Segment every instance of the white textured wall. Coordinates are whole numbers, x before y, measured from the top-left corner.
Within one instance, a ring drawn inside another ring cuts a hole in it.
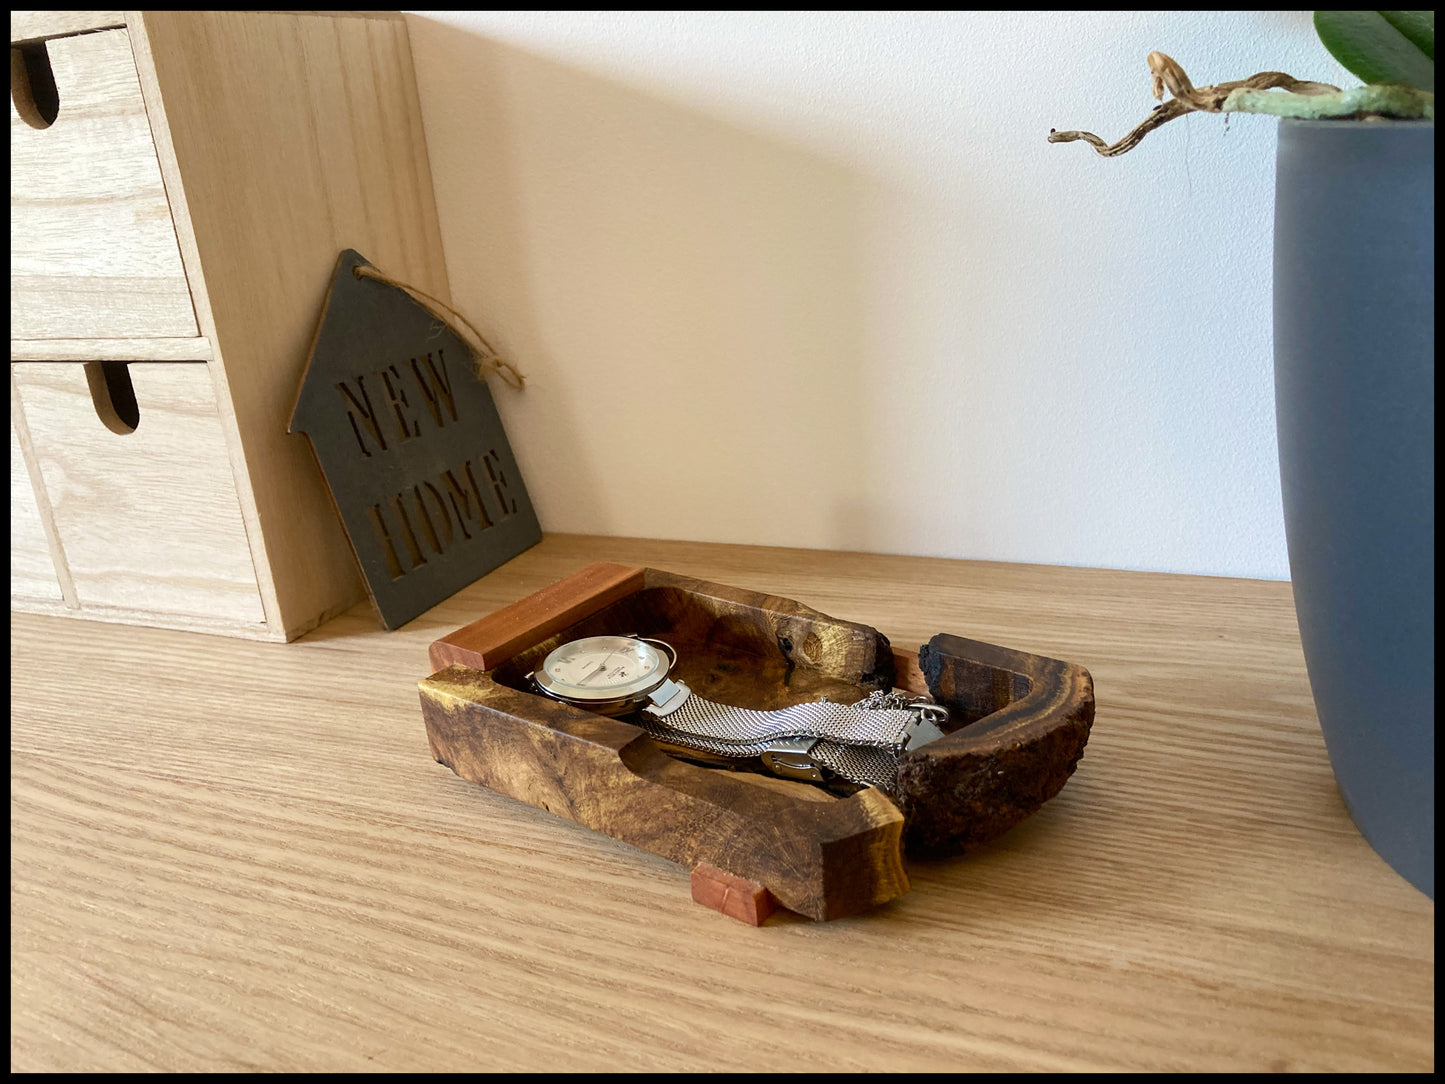
[[[1288,578],[1274,436],[1270,290],[1275,124],[1270,118],[1194,116],[1173,122],[1122,158],[1102,159],[1084,144],[1048,145],[1049,128],[1083,128],[1116,140],[1152,107],[1145,56],[1156,48],[1175,56],[1198,85],[1273,70],[1355,86],[1316,41],[1307,12],[1063,13],[575,13],[469,11],[415,13],[409,24],[454,301],[531,380],[523,394],[494,383],[494,393],[545,530],[1278,578]]]

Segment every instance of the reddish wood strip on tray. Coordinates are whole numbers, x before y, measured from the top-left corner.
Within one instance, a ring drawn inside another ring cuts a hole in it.
[[[916,654],[896,651],[892,652],[895,670],[894,687],[915,694],[928,694],[929,690],[925,676],[920,668]]]
[[[564,628],[643,588],[644,569],[608,563],[595,563],[543,589],[447,635],[430,645],[429,658],[434,673],[458,663],[484,672]]]

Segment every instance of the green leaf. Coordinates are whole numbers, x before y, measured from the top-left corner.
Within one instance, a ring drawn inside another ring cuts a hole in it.
[[[1434,12],[1315,11],[1313,21],[1322,44],[1344,67],[1368,84],[1398,84],[1434,93],[1433,42]]]
[[[1434,11],[1379,11],[1382,17],[1433,61],[1434,45]]]

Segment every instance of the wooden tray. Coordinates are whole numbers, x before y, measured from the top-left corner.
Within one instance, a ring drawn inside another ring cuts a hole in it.
[[[1000,835],[1059,792],[1081,757],[1094,715],[1093,679],[1079,666],[945,634],[936,635],[915,657],[893,651],[886,637],[866,625],[835,619],[794,601],[645,568],[596,564],[431,644],[433,674],[420,682],[421,705],[432,754],[460,776],[692,868],[694,898],[757,925],[775,902],[815,920],[831,919],[868,910],[909,890],[902,854],[955,854]],[[945,737],[905,756],[895,801],[871,788],[843,798],[806,783],[700,766],[672,758],[638,727],[532,693],[525,678],[557,646],[571,639],[610,633],[663,637],[679,649],[678,673],[697,694],[744,708],[772,709],[819,698],[850,702],[880,688],[929,693],[952,713]]]

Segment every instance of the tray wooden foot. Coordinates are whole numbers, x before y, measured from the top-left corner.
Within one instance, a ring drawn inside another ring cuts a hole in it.
[[[752,926],[760,926],[776,908],[776,900],[765,887],[747,879],[726,872],[708,864],[700,864],[691,871],[691,890],[694,901]]]

